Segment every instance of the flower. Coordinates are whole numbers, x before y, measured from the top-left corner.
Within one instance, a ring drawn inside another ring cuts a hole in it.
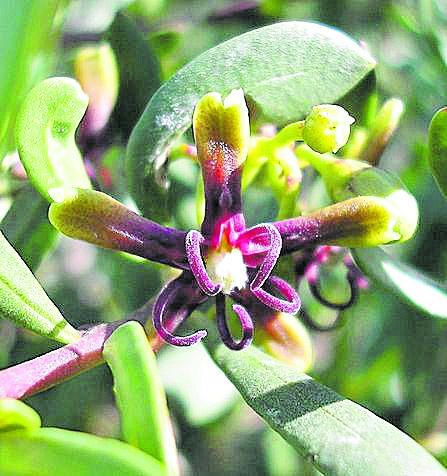
[[[307,215],[271,223],[263,223],[247,228],[243,212],[241,192],[241,172],[248,153],[249,139],[249,117],[242,90],[234,90],[224,100],[218,93],[208,93],[197,103],[193,118],[193,127],[197,151],[197,158],[202,170],[205,199],[205,214],[200,230],[183,231],[161,225],[138,215],[104,193],[79,189],[69,190],[57,195],[56,200],[50,207],[49,217],[52,224],[66,235],[105,247],[117,249],[182,270],[181,274],[162,289],[153,306],[153,323],[160,339],[177,346],[186,346],[198,342],[206,336],[206,330],[199,330],[190,335],[182,336],[174,334],[175,329],[201,304],[211,298],[215,299],[218,331],[225,345],[234,350],[244,349],[252,341],[254,334],[253,320],[259,316],[277,316],[276,322],[286,322],[284,316],[296,313],[300,308],[300,298],[292,285],[272,273],[280,256],[322,244],[362,246],[364,239],[367,246],[383,244],[396,239],[395,234],[383,233],[392,217],[389,210],[371,197],[354,197]],[[234,301],[233,310],[239,319],[242,329],[242,338],[236,341],[230,331],[226,315],[226,300],[229,296]],[[278,343],[282,338],[276,329],[275,333]],[[280,328],[291,328],[289,323]]]

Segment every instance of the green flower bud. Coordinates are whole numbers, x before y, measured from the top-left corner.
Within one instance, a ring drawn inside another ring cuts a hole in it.
[[[354,118],[350,116],[346,110],[340,106],[324,104],[322,105],[314,106],[305,121],[305,125],[303,131],[303,138],[306,144],[315,151],[321,153],[336,152],[347,143],[350,133],[350,125],[354,122]]]
[[[404,111],[404,105],[402,101],[396,98],[392,98],[384,103],[373,122],[368,136],[368,140],[361,158],[365,161],[372,165],[376,165],[379,161],[385,148],[393,135],[399,123],[401,117]]]

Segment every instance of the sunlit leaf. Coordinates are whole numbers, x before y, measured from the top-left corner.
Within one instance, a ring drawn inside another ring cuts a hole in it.
[[[359,405],[345,398],[306,375],[298,372],[292,367],[278,362],[252,346],[248,349],[240,352],[231,351],[222,344],[208,339],[211,355],[215,361],[237,388],[247,403],[275,430],[309,461],[313,463],[322,473],[333,476],[384,475],[396,475],[429,474],[433,476],[445,475],[445,471],[438,462],[413,440],[393,426]]]
[[[119,327],[105,343],[103,354],[112,371],[114,378],[114,388],[121,417],[121,426],[124,439],[133,446],[142,450],[164,464],[168,470],[168,474],[173,476],[179,473],[175,443],[166,403],[166,397],[158,373],[156,361],[142,326],[135,322],[129,322]]]
[[[64,318],[45,292],[29,269],[3,235],[0,232],[0,316],[12,320],[15,324],[63,343],[69,343],[78,339],[80,335]]]
[[[376,281],[380,286],[384,287],[392,292],[407,303],[426,314],[438,318],[447,319],[447,290],[437,282],[413,268],[400,262],[379,248],[373,248],[369,249],[357,249],[353,250],[353,255],[357,263],[363,272],[370,278]]]
[[[284,22],[252,31],[232,39],[204,53],[183,68],[158,90],[151,100],[132,134],[128,148],[127,171],[131,193],[142,211],[152,218],[168,218],[166,182],[163,176],[167,151],[173,140],[186,130],[191,124],[192,114],[195,104],[205,94],[213,90],[226,96],[232,89],[243,88],[250,109],[252,122],[270,122],[280,125],[299,119],[310,110],[311,106],[321,103],[331,103],[342,97],[360,82],[375,66],[374,60],[354,41],[340,32],[321,25],[301,22]]]
[[[59,474],[82,476],[113,476],[166,476],[166,472],[158,461],[133,447],[127,444],[111,439],[102,438],[84,433],[53,428],[44,428],[31,431],[18,430],[0,434],[0,475],[5,476],[47,476]]]

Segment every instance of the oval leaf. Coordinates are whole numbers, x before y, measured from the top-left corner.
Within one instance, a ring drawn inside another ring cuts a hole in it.
[[[70,343],[75,341],[81,336],[63,317],[57,308],[52,302],[29,269],[0,231],[0,316],[11,320],[20,326],[35,332],[40,335],[48,337],[63,343]]]
[[[251,31],[221,44],[207,51],[183,68],[158,90],[151,100],[131,135],[127,157],[127,173],[131,193],[144,214],[154,219],[168,218],[166,183],[162,176],[167,150],[172,142],[191,125],[192,114],[195,105],[204,94],[213,91],[226,95],[233,89],[242,88],[249,104],[253,121],[271,122],[280,125],[296,120],[308,112],[313,105],[321,103],[333,103],[343,96],[364,78],[375,66],[374,60],[354,41],[340,32],[321,25],[302,22],[284,22]]]
[[[426,314],[436,318],[447,319],[447,290],[438,283],[409,266],[402,263],[395,259],[379,248],[361,248],[352,250],[352,252],[356,262],[362,271],[370,278],[377,282],[377,284],[389,290],[405,302]]]
[[[245,400],[266,422],[324,474],[335,476],[386,476],[423,475],[440,476],[446,474],[442,466],[417,443],[393,426],[359,405],[343,397],[304,374],[300,374],[292,367],[278,362],[252,346],[242,352],[233,352],[221,344],[211,346],[212,357],[238,389]]]
[[[112,371],[114,379],[114,389],[121,418],[121,426],[124,439],[133,446],[142,450],[164,464],[168,469],[168,474],[174,476],[179,474],[176,446],[167,407],[165,393],[158,373],[156,361],[142,326],[136,322],[129,322],[119,327],[105,343],[103,354],[105,359]]]
[[[72,79],[55,77],[42,81],[30,91],[22,105],[17,118],[16,129],[16,141],[20,158],[27,172],[28,176],[38,191],[49,201],[53,200],[52,194],[62,187],[90,188],[91,186],[79,151],[75,142],[75,132],[87,108],[88,98],[76,81]]]
[[[167,476],[160,463],[144,453],[131,446],[116,440],[98,437],[84,433],[53,428],[42,428],[34,431],[25,431],[21,430],[0,434],[0,475],[5,476],[46,476],[56,474],[61,474],[81,476],[109,476],[113,475],[126,476]]]
[[[444,107],[436,112],[429,126],[429,156],[428,154],[429,163],[432,172],[442,193],[447,197],[447,107]]]

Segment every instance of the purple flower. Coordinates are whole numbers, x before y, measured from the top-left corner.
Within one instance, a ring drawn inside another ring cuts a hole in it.
[[[218,93],[209,93],[200,100],[194,112],[193,124],[198,160],[202,169],[206,202],[204,219],[200,230],[182,231],[161,225],[140,216],[105,194],[89,190],[65,190],[51,206],[49,217],[54,226],[67,235],[105,247],[121,250],[182,270],[181,274],[162,289],[156,300],[153,310],[153,323],[159,338],[175,346],[190,346],[207,336],[205,329],[186,336],[175,335],[174,331],[198,306],[211,298],[215,299],[218,331],[223,341],[230,349],[240,350],[251,343],[254,332],[253,318],[280,313],[295,314],[300,308],[300,299],[293,286],[272,273],[280,256],[322,244],[357,245],[365,235],[369,240],[376,222],[383,222],[381,209],[366,197],[356,197],[322,209],[312,214],[272,223],[262,223],[247,229],[244,217],[241,193],[241,175],[249,144],[249,123],[248,112],[242,91],[235,90],[223,100]],[[230,332],[226,315],[226,297],[234,300],[233,309],[241,324],[242,336],[240,340],[235,339]],[[311,264],[305,274],[311,275]]]

